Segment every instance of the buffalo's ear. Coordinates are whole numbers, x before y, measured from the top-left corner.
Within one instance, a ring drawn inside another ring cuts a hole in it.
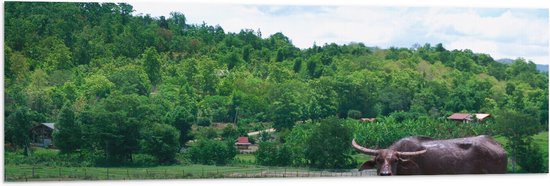
[[[363,163],[359,169],[359,171],[361,171],[367,169],[373,169],[377,168],[374,166],[376,166],[376,162],[372,160],[368,161],[365,161],[367,162]]]

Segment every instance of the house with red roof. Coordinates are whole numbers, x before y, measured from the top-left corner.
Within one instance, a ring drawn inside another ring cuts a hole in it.
[[[447,117],[448,119],[456,121],[465,122],[475,121],[474,120],[481,122],[492,116],[490,114],[482,113],[468,114],[470,113],[455,113],[448,117]]]
[[[238,137],[237,142],[235,144],[239,150],[244,150],[248,149],[250,145],[252,145],[249,141],[248,137]]]

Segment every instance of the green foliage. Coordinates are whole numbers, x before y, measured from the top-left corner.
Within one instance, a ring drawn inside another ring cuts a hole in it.
[[[53,141],[56,147],[59,149],[61,153],[70,153],[75,151],[80,148],[82,143],[83,143],[82,138],[82,133],[80,125],[77,123],[73,109],[70,105],[65,105],[62,109],[60,114],[59,119],[55,124],[55,129],[56,129],[53,133]]]
[[[195,139],[214,139],[218,137],[218,134],[216,130],[212,127],[199,127],[198,129],[194,131],[195,133],[194,135]]]
[[[157,124],[168,124],[176,128],[180,137],[177,141],[183,147],[194,135],[200,138],[213,138],[224,132],[211,129],[203,130],[201,126],[210,126],[212,122],[229,122],[237,124],[236,129],[240,135],[273,127],[278,141],[284,143],[279,148],[289,150],[291,166],[306,166],[305,145],[318,121],[334,116],[341,118],[376,117],[378,122],[366,124],[353,120],[344,120],[345,125],[354,129],[355,136],[370,147],[384,147],[402,137],[410,135],[424,135],[436,138],[446,138],[485,134],[509,135],[507,130],[493,132],[489,124],[459,123],[443,121],[447,116],[456,112],[478,113],[483,112],[495,115],[498,110],[511,109],[535,119],[534,124],[548,128],[548,75],[537,72],[535,64],[522,58],[515,59],[511,65],[497,62],[488,55],[468,50],[446,50],[442,44],[415,45],[411,48],[372,48],[360,43],[315,45],[299,50],[283,32],[263,37],[260,31],[244,29],[237,33],[225,32],[223,28],[205,24],[188,24],[185,14],[174,12],[167,18],[132,14],[133,6],[122,3],[57,3],[7,2],[5,10],[5,134],[5,141],[18,148],[27,148],[28,135],[26,131],[36,123],[60,120],[63,105],[67,102],[74,108],[75,119],[82,127],[82,149],[90,158],[90,162],[113,165],[128,163],[142,148],[139,142],[147,138],[139,131]],[[222,137],[234,138],[233,131],[227,131]],[[192,131],[191,124],[198,124],[199,131]]]
[[[352,139],[352,131],[344,125],[342,121],[333,117],[321,121],[320,124],[313,129],[313,135],[311,135],[306,139],[305,157],[308,161],[309,165],[316,168],[348,168],[352,166],[351,147],[349,144]]]
[[[210,126],[212,122],[210,118],[206,117],[200,117],[198,118],[197,119],[197,125],[204,127],[206,127]]]
[[[176,154],[180,148],[179,139],[179,134],[178,130],[174,127],[166,124],[153,124],[152,126],[146,127],[142,129],[141,134],[143,139],[141,140],[140,144],[142,151],[153,156],[161,163],[169,163],[174,161]]]
[[[230,124],[228,124],[222,131],[222,132],[221,136],[223,140],[229,140],[227,141],[236,140],[238,136],[239,137],[240,134],[234,126]]]
[[[361,118],[361,114],[362,115],[360,111],[356,110],[348,110],[347,117],[354,119],[358,119]]]
[[[537,123],[537,118],[512,110],[501,110],[495,117],[496,127],[495,125],[495,130],[505,137],[508,141],[505,146],[511,156],[513,166],[517,162],[526,172],[543,172],[544,167],[542,163],[543,159],[540,155],[539,149],[532,144],[532,136],[538,132],[540,127]]]
[[[178,130],[179,134],[179,138],[178,140],[180,145],[183,146],[190,140],[192,139],[191,128],[193,119],[193,115],[186,109],[182,107],[176,107],[173,112],[168,116],[171,121],[172,126],[176,128]]]
[[[349,126],[352,130],[358,142],[372,148],[386,148],[403,137],[414,136],[425,136],[437,139],[447,139],[481,135],[494,135],[495,133],[492,129],[492,123],[463,123],[452,121],[432,119],[428,118],[410,119],[399,121],[391,115],[390,117],[378,118],[376,123],[363,123],[356,120],[348,120],[344,121],[345,125]]]
[[[133,154],[132,157],[132,164],[133,166],[142,167],[147,167],[154,166],[158,164],[158,160],[155,156],[148,154]]]
[[[256,159],[256,163],[260,165],[269,166],[287,166],[291,165],[292,159],[292,155],[290,150],[288,146],[282,145],[277,144],[279,143],[273,142],[260,142],[259,145],[258,150],[255,155]]]
[[[102,75],[92,75],[84,80],[85,82],[84,87],[86,87],[86,92],[89,96],[93,96],[99,98],[105,98],[110,93],[114,86],[115,85],[104,76]]]
[[[160,71],[160,67],[161,65],[158,59],[158,55],[156,50],[153,48],[148,48],[143,55],[144,60],[145,70],[152,85],[157,85],[161,80]]]
[[[524,146],[521,146],[517,147],[517,164],[521,167],[522,171],[526,172],[527,173],[548,173],[548,169],[547,164],[548,163],[544,162],[543,153],[541,153],[541,149],[537,146],[536,146],[532,143],[531,143]]]
[[[10,135],[5,137],[9,139],[10,143],[11,142],[16,146],[24,149],[24,155],[29,157],[30,153],[30,139],[29,132],[32,126],[31,122],[32,118],[30,111],[25,107],[20,107],[13,113],[9,115],[6,119],[6,133]]]
[[[198,163],[208,165],[224,165],[228,163],[233,160],[237,153],[236,149],[231,142],[226,142],[208,139],[200,139],[196,141],[195,145],[190,148],[188,152],[190,156],[191,162]]]
[[[161,117],[153,117],[158,110],[155,110],[146,103],[144,97],[133,94],[134,95],[112,95],[87,109],[83,111],[80,118],[83,125],[83,139],[87,142],[86,147],[102,150],[105,154],[106,161],[125,162],[130,160],[131,155],[140,149],[139,144],[140,131],[146,123],[155,122],[155,118]]]

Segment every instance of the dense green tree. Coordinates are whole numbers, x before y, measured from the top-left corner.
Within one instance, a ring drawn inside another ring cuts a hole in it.
[[[145,153],[153,155],[161,163],[168,163],[173,162],[178,151],[180,146],[179,141],[180,137],[177,129],[169,125],[163,124],[151,124],[153,125],[144,128],[141,132],[142,139],[140,143],[141,148]]]
[[[82,130],[80,126],[76,121],[75,114],[71,105],[66,104],[62,109],[58,120],[55,125],[56,129],[53,134],[53,141],[56,147],[63,153],[70,153],[80,149],[80,145],[82,144]]]
[[[232,140],[236,140],[239,136],[239,132],[237,130],[233,125],[229,124],[222,130],[221,138],[222,136],[223,140],[228,140],[228,141]]]
[[[160,122],[154,120],[160,118],[154,117],[154,111],[146,102],[146,97],[134,95],[112,95],[83,111],[80,118],[83,125],[83,139],[87,142],[86,147],[88,148],[101,150],[104,154],[106,160],[113,163],[122,162],[126,162],[130,160],[132,154],[137,152],[140,148],[139,143],[141,129],[148,123]]]
[[[189,149],[189,153],[191,161],[202,164],[211,165],[224,165],[232,161],[238,151],[236,149],[231,142],[225,143],[227,142],[205,139],[199,139],[194,146]]]
[[[23,148],[25,156],[30,156],[30,139],[29,132],[32,126],[32,122],[33,120],[30,111],[25,107],[18,107],[17,110],[6,118],[6,130],[9,131],[10,136],[6,136],[6,138],[11,138],[8,140],[18,147]]]
[[[352,139],[352,135],[351,130],[344,125],[339,119],[333,117],[321,121],[320,124],[313,129],[313,135],[309,136],[305,143],[307,144],[305,151],[305,157],[308,161],[309,165],[316,168],[345,168],[350,167],[352,163],[352,159],[350,154],[351,150],[349,144]]]
[[[274,96],[274,100],[271,105],[273,126],[276,130],[289,129],[293,127],[296,121],[300,120],[302,118],[304,109],[301,103],[301,99],[299,89],[300,84],[296,82],[290,82],[281,85],[275,89],[270,93]]]
[[[150,81],[153,86],[155,86],[161,81],[161,77],[160,72],[161,68],[160,67],[161,65],[158,59],[158,55],[156,50],[153,48],[150,48],[146,49],[143,55],[144,61],[144,68]]]
[[[185,146],[185,145],[188,141],[192,139],[191,128],[194,117],[190,110],[186,109],[183,107],[176,107],[173,112],[170,113],[170,119],[173,127],[177,129],[179,133],[178,137],[179,137],[178,141],[181,146]]]
[[[97,74],[99,75],[92,75],[88,77],[84,80],[85,82],[84,87],[86,87],[85,91],[88,96],[92,96],[98,98],[104,98],[108,96],[108,95],[114,87],[114,83],[108,80],[105,76]]]
[[[287,166],[291,165],[292,162],[292,158],[291,160],[292,155],[290,150],[288,146],[277,144],[279,143],[273,142],[261,142],[259,145],[258,150],[255,155],[256,159],[256,161],[259,165],[270,166]]]
[[[508,140],[506,147],[511,157],[513,167],[517,162],[522,167],[529,171],[530,170],[541,170],[533,167],[540,166],[540,164],[531,164],[530,165],[531,161],[527,161],[528,156],[523,153],[535,152],[540,153],[537,151],[533,151],[531,146],[532,140],[531,136],[537,133],[540,125],[537,124],[537,118],[512,110],[503,110],[496,114],[496,130]],[[519,160],[518,158],[524,158]],[[515,166],[513,169],[515,170]]]
[[[193,137],[214,139],[218,137],[216,130],[209,126],[214,122],[236,123],[235,129],[240,135],[272,127],[276,128],[277,153],[288,155],[292,166],[307,166],[305,144],[317,122],[332,116],[344,118],[350,113],[361,113],[359,117],[376,117],[378,125],[362,125],[351,119],[344,122],[361,132],[357,136],[371,146],[386,146],[406,135],[422,135],[445,138],[484,134],[503,135],[484,124],[460,125],[440,120],[454,112],[486,112],[494,115],[500,109],[512,109],[535,119],[540,131],[548,126],[548,74],[537,71],[537,65],[520,57],[507,64],[496,61],[490,56],[469,50],[448,50],[441,44],[417,44],[409,48],[390,48],[368,47],[361,43],[315,45],[301,50],[292,44],[292,40],[280,32],[264,37],[260,30],[243,29],[236,33],[226,31],[220,26],[188,23],[184,13],[172,12],[169,17],[154,17],[150,15],[134,14],[133,6],[123,3],[72,3],[6,2],[5,7],[5,92],[6,142],[23,149],[21,139],[25,138],[16,126],[16,112],[21,116],[21,108],[28,108],[25,123],[59,121],[65,103],[72,105],[77,123],[81,123],[83,135],[82,151],[98,155],[92,162],[116,164],[129,162],[134,154],[143,159],[156,158],[144,153],[141,143],[144,139],[143,129],[159,124],[167,124],[176,128],[182,147]],[[537,171],[537,159],[523,158],[522,154],[517,154],[517,161],[527,171]],[[536,152],[531,144],[522,146],[521,152]],[[234,138],[233,130],[229,128],[223,138]]]

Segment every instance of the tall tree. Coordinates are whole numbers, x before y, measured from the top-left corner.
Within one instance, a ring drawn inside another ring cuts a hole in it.
[[[525,156],[521,156],[526,149],[531,145],[532,140],[531,136],[535,134],[539,131],[538,119],[529,115],[525,114],[512,110],[503,110],[497,113],[495,118],[496,122],[496,128],[497,132],[505,137],[508,141],[506,147],[511,155],[513,168],[515,172],[515,166],[516,162],[520,163],[527,163],[528,161],[519,160],[516,158],[529,158]],[[527,164],[520,164],[521,168],[522,167],[534,166]]]
[[[30,156],[30,139],[29,132],[32,126],[32,117],[28,108],[24,107],[20,107],[7,118],[7,129],[12,131],[12,136],[6,136],[11,138],[11,142],[16,146],[24,149],[24,156]]]
[[[158,59],[158,54],[155,48],[151,47],[150,47],[145,50],[145,51],[143,55],[144,60],[145,70],[152,85],[155,86],[159,84],[161,80],[160,66],[161,67],[160,63]]]
[[[82,141],[81,128],[79,124],[75,120],[75,115],[72,108],[69,104],[65,104],[63,107],[59,116],[59,119],[55,125],[56,129],[53,134],[53,139],[56,147],[63,153],[70,153],[75,151],[80,148]]]
[[[352,139],[352,135],[351,130],[342,124],[341,120],[334,117],[332,117],[322,121],[317,127],[312,130],[314,135],[310,135],[306,142],[305,156],[310,166],[317,168],[337,168],[335,169],[351,167],[352,159],[350,155],[351,150],[349,143]]]

